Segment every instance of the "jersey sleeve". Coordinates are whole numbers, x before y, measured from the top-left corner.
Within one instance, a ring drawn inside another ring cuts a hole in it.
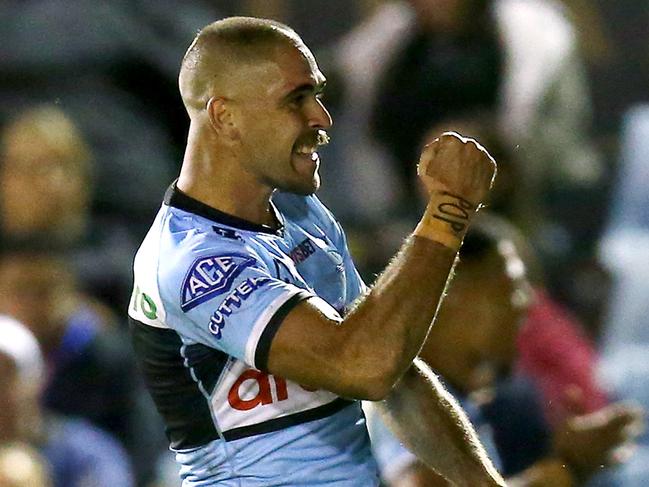
[[[183,337],[219,350],[242,361],[259,370],[266,370],[271,342],[283,319],[297,303],[315,295],[297,286],[274,277],[258,256],[241,246],[206,250],[191,254],[191,259],[184,257],[172,275],[165,278],[161,286],[168,314],[168,324]]]

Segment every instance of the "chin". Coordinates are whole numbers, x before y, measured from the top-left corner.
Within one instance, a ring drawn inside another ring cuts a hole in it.
[[[276,186],[280,191],[287,192],[303,196],[308,196],[313,194],[317,192],[320,187],[321,183],[319,174],[315,173],[310,181],[299,181],[288,183],[281,185]]]

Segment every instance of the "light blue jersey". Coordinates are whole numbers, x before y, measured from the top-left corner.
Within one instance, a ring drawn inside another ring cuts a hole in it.
[[[228,215],[186,196],[173,185],[134,260],[135,283],[129,310],[134,345],[154,401],[166,424],[167,434],[180,466],[184,486],[377,486],[378,470],[372,457],[364,418],[359,402],[343,399],[328,391],[309,389],[266,372],[271,341],[287,313],[300,301],[307,299],[337,321],[365,289],[347,250],[344,234],[335,219],[316,197],[276,193],[271,201],[279,226],[276,230]]]

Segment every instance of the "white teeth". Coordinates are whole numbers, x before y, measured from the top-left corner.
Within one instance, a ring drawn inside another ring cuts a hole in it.
[[[295,152],[302,155],[309,155],[315,152],[316,151],[316,147],[311,147],[301,146],[303,147],[296,148]]]

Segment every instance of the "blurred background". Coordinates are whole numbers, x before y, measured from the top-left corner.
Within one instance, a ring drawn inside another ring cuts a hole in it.
[[[499,175],[488,210],[507,220],[520,235],[519,251],[537,297],[530,311],[543,331],[567,322],[576,346],[558,347],[566,331],[562,327],[536,351],[536,370],[549,372],[542,378],[529,371],[545,430],[552,431],[560,421],[593,412],[620,399],[649,405],[649,31],[649,2],[645,0],[183,0],[4,0],[0,8],[0,312],[24,324],[38,341],[38,351],[0,349],[3,377],[0,381],[0,442],[14,458],[22,458],[33,479],[19,485],[160,487],[179,484],[159,419],[134,370],[126,323],[133,256],[181,164],[188,122],[175,84],[180,60],[197,31],[211,21],[234,14],[274,18],[293,26],[314,52],[329,82],[324,101],[334,117],[330,145],[321,150],[323,185],[320,195],[346,228],[351,251],[366,282],[371,282],[415,225],[423,205],[414,175],[420,147],[444,130],[456,130],[480,140],[499,161]],[[43,354],[43,381],[23,394],[15,370],[23,354]],[[649,477],[628,476],[603,485],[649,485]],[[524,374],[522,343],[508,375]],[[536,461],[535,453],[511,469],[514,474]],[[6,343],[14,340],[9,332],[0,335]]]

